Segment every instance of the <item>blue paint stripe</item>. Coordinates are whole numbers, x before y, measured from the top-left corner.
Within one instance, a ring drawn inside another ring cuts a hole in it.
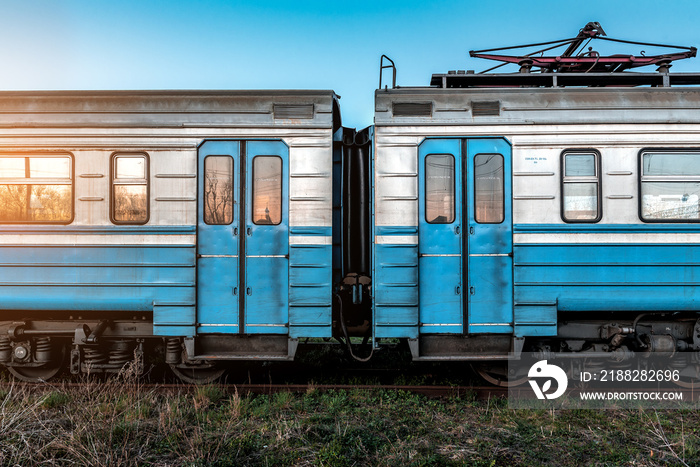
[[[593,285],[581,287],[565,287],[553,285],[541,285],[526,287],[516,287],[515,298],[517,303],[526,303],[550,300],[556,302],[558,311],[584,312],[589,311],[629,311],[633,312],[656,311],[696,311],[700,306],[700,287],[681,287],[665,285],[654,287],[652,292],[646,293],[646,286],[622,287]]]
[[[0,310],[64,310],[87,311],[153,311],[153,302],[160,301],[195,302],[194,287],[159,287],[149,286],[136,289],[132,287],[107,287],[103,286],[91,287],[88,291],[83,287],[59,287],[43,285],[35,286],[4,288],[0,288],[0,294],[3,298],[0,302]]]
[[[375,226],[374,236],[384,236],[397,235],[401,236],[408,235],[416,235],[418,232],[418,226]]]
[[[141,245],[127,246],[120,245],[109,248],[98,247],[68,246],[63,245],[50,247],[43,246],[23,248],[0,246],[0,265],[7,267],[24,267],[47,266],[76,267],[88,266],[107,267],[193,267],[195,263],[195,250],[193,246],[182,246],[167,248],[152,245],[148,246]]]
[[[597,265],[584,266],[578,265],[523,266],[516,268],[514,274],[515,283],[520,285],[555,284],[566,284],[572,286],[583,286],[587,284],[612,285],[622,286],[629,285],[647,285],[652,286],[662,284],[684,286],[690,286],[700,284],[700,264],[693,267],[678,266],[672,267],[667,266],[651,265],[643,268],[601,263]]]
[[[664,266],[694,266],[700,264],[700,245],[692,244],[675,245],[671,244],[627,244],[623,245],[595,244],[573,244],[565,245],[542,244],[538,245],[518,245],[514,247],[514,260],[516,267],[525,266],[538,266],[549,267],[555,265],[603,266],[608,265],[637,267]]]
[[[296,226],[289,228],[289,235],[310,236],[332,236],[332,226]]]

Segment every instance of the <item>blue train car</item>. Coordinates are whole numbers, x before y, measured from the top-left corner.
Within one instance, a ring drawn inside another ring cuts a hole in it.
[[[236,361],[292,361],[301,342],[336,338],[357,358],[352,344],[362,338],[370,353],[386,343],[405,342],[415,361],[471,361],[491,383],[508,384],[506,363],[528,350],[543,355],[628,355],[634,352],[684,356],[675,362],[685,379],[700,375],[700,287],[700,73],[669,73],[670,60],[695,56],[695,49],[655,56],[601,56],[591,51],[575,54],[578,47],[603,31],[597,23],[587,25],[561,56],[487,56],[520,64],[518,74],[457,72],[434,75],[430,86],[377,89],[374,125],[360,132],[342,127],[337,95],[325,91],[0,92],[0,363],[19,379],[44,381],[67,367],[72,373],[117,372],[132,362],[141,373],[145,356],[160,355],[183,381],[210,382]],[[627,72],[630,67],[657,64],[656,73]]]
[[[341,270],[339,236],[333,246],[334,223],[342,224],[339,187],[342,135],[337,97],[331,91],[162,92],[0,92],[0,335],[0,362],[21,379],[47,379],[67,365],[73,373],[113,371],[163,344],[167,361],[184,380],[208,380],[220,374],[217,361],[244,359],[292,359],[299,338],[332,337],[333,284]]]
[[[700,91],[698,74],[672,74],[663,66],[657,73],[479,74],[456,72],[433,76],[431,87],[380,89],[375,92],[375,130],[373,161],[373,287],[374,333],[377,338],[407,338],[415,361],[471,360],[491,382],[505,382],[505,366],[497,364],[528,349],[548,356],[549,352],[676,351],[700,349],[697,275],[700,231]]]

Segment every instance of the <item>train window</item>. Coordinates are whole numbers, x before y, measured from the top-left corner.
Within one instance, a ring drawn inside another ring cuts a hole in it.
[[[112,155],[111,174],[112,195],[111,200],[111,221],[116,224],[145,224],[148,220],[149,215],[148,188],[148,156],[143,153],[116,153]]]
[[[641,151],[640,211],[642,220],[646,221],[667,222],[700,222],[700,151]]]
[[[562,219],[566,222],[597,222],[601,219],[600,198],[600,154],[594,150],[567,150],[562,153]]]
[[[504,159],[502,155],[498,154],[477,154],[474,160],[475,198],[475,220],[479,223],[499,223],[503,222],[505,213],[504,202]]]
[[[253,222],[257,225],[276,225],[281,223],[282,217],[282,159],[277,156],[256,156],[253,160]]]
[[[51,223],[66,224],[71,222],[73,218],[73,160],[71,155],[0,155],[0,223]]]
[[[229,156],[207,156],[204,161],[204,223],[212,225],[227,225],[232,223],[233,219],[233,208],[234,204],[233,189],[233,159]]]
[[[427,222],[433,224],[448,224],[454,222],[455,218],[455,160],[453,155],[449,154],[431,154],[425,157],[425,212]]]

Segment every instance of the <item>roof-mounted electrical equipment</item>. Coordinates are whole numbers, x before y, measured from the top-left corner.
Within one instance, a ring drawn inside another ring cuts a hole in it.
[[[700,73],[681,73],[671,74],[669,70],[673,61],[696,57],[696,48],[631,41],[609,38],[599,23],[590,21],[574,38],[525,45],[470,51],[470,57],[493,60],[501,63],[479,73],[450,73],[432,75],[431,86],[451,88],[482,87],[537,87],[594,86],[598,87],[613,86],[663,86],[700,84]],[[625,54],[602,55],[589,45],[594,40],[643,46],[670,50],[664,53],[647,56],[643,50],[637,55]],[[525,48],[538,48],[534,51],[521,55],[505,55],[498,52]],[[516,64],[520,68],[514,73],[489,73],[510,64]],[[627,70],[646,66],[657,66],[656,72],[631,72]],[[567,47],[560,55],[548,55],[544,54],[563,47]]]

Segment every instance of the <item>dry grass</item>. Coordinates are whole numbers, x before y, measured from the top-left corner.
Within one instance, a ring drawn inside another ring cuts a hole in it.
[[[175,395],[165,395],[140,387],[139,380],[128,373],[105,381],[96,381],[79,389],[58,385],[34,389],[11,387],[0,395],[0,465],[203,465],[582,465],[700,465],[700,413],[693,411],[517,411],[508,409],[504,400],[476,401],[464,399],[434,400],[402,392],[373,391],[323,392],[312,390],[302,395],[242,396],[224,393],[221,387],[207,386]]]

